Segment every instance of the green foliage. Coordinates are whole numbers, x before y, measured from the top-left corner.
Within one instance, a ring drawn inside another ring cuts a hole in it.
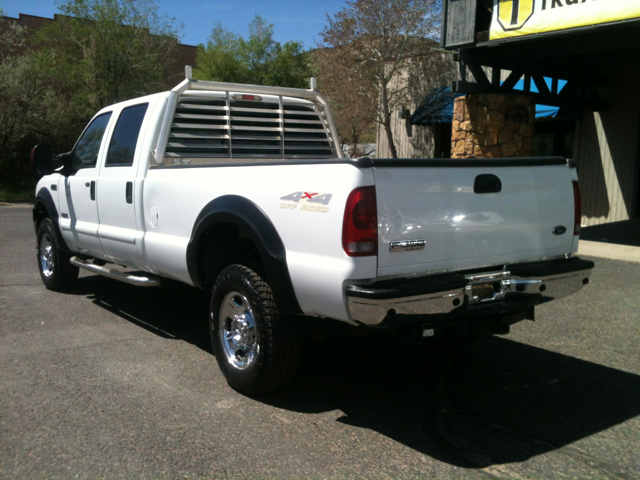
[[[156,5],[150,0],[68,0],[58,6],[64,16],[40,30],[35,39],[41,50],[49,54],[51,71],[65,79],[82,95],[77,100],[94,111],[114,103],[163,90],[174,84],[174,80],[167,82],[168,67],[176,63],[178,32],[173,26],[175,20],[158,16]]]
[[[219,23],[215,25],[206,46],[200,44],[194,74],[197,79],[250,84],[304,88],[308,86],[308,80],[312,75],[308,53],[303,51],[302,43],[291,41],[282,45],[273,39],[273,24],[268,24],[261,16],[256,16],[249,26],[249,38],[245,40],[242,36],[228,31]]]
[[[302,51],[302,45],[296,42],[287,42],[282,48],[277,42],[274,52],[274,58],[267,66],[263,81],[264,85],[282,86],[298,88],[309,88],[309,79],[312,75],[309,58],[307,53]]]
[[[0,179],[0,202],[18,202],[33,201],[35,195],[35,191],[37,180],[35,177],[23,176],[20,178],[6,178]]]
[[[13,26],[0,36],[0,147],[4,153],[0,158],[0,175],[1,179],[15,178],[29,174],[28,153],[35,143],[48,143],[56,153],[69,150],[88,121],[99,109],[117,102],[171,88],[184,77],[171,73],[176,71],[178,36],[174,20],[158,16],[156,5],[150,0],[68,0],[58,5],[63,16],[43,27],[29,38],[25,29]],[[15,53],[20,47],[26,47],[18,57]]]
[[[195,78],[203,80],[212,80],[224,82],[232,82],[243,83],[248,76],[247,68],[242,59],[242,49],[241,45],[242,39],[240,36],[226,30],[221,23],[217,23],[214,28],[205,47],[201,44],[198,48],[196,66],[194,72]]]
[[[27,140],[34,131],[34,124],[42,103],[46,101],[46,97],[42,92],[42,86],[44,78],[38,67],[37,59],[31,57],[15,56],[14,52],[25,43],[25,30],[13,25],[0,36],[0,149],[3,153],[0,157],[0,172],[4,184],[8,178],[24,172],[26,166],[17,162],[15,153]]]

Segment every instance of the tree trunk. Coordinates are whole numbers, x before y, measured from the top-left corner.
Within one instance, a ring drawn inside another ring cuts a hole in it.
[[[388,111],[384,111],[384,121],[383,125],[385,130],[390,151],[391,151],[391,158],[396,159],[398,158],[396,148],[394,142],[392,130],[391,125],[391,115]]]
[[[357,129],[354,127],[352,127],[352,135],[351,135],[353,142],[353,146],[351,154],[351,158],[355,158],[357,156],[358,152],[358,146],[359,136],[356,131]]]
[[[387,93],[386,85],[383,85],[381,89],[382,100],[384,112],[384,120],[383,125],[385,130],[390,151],[391,151],[391,158],[396,159],[398,158],[396,148],[394,142],[392,129],[391,124],[391,113],[389,109]]]

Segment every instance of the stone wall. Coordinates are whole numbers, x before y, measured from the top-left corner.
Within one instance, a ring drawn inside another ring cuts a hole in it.
[[[535,112],[535,105],[532,98],[518,95],[505,95],[481,94],[455,98],[452,128],[452,158],[484,157],[488,158],[511,157],[527,157],[532,156]]]

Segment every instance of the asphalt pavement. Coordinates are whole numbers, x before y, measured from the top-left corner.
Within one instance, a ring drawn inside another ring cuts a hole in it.
[[[579,294],[538,307],[535,322],[526,321],[513,326],[511,335],[488,338],[471,347],[439,341],[418,348],[386,336],[352,336],[330,327],[324,341],[308,341],[305,359],[297,380],[284,391],[253,399],[229,389],[214,360],[207,336],[207,294],[178,283],[166,283],[160,288],[138,288],[84,272],[72,292],[63,294],[47,291],[39,280],[30,207],[0,206],[0,479],[61,479],[356,478],[386,479],[417,478],[640,478],[640,264],[592,258],[597,264],[590,283]]]

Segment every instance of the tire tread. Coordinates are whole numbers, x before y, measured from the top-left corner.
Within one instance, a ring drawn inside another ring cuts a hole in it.
[[[235,389],[245,394],[254,395],[270,392],[282,387],[293,379],[297,371],[302,351],[301,329],[295,318],[279,314],[269,285],[258,273],[244,265],[234,264],[224,269],[214,284],[211,304],[214,317],[213,321],[217,321],[217,315],[215,302],[219,291],[227,284],[240,276],[251,291],[251,300],[257,305],[253,312],[258,314],[263,324],[259,330],[259,334],[265,338],[264,348],[257,357],[255,368],[251,367],[251,379],[247,381],[237,381],[236,376],[229,373],[224,356],[216,351],[216,338],[212,337],[217,360],[230,385]]]
[[[38,229],[37,240],[38,244],[37,251],[37,258],[39,271],[43,282],[46,288],[55,291],[61,292],[69,290],[75,283],[78,277],[79,269],[70,263],[71,254],[60,249],[52,220],[49,217],[42,220]],[[50,239],[53,251],[54,269],[53,274],[50,278],[43,275],[40,263],[40,243],[41,237],[47,233]]]

